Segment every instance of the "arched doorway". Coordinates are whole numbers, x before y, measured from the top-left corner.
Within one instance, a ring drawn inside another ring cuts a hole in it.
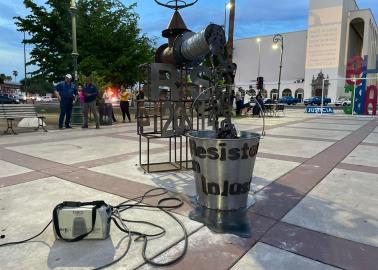
[[[291,89],[284,89],[282,93],[282,96],[285,97],[291,97],[292,96],[292,92]]]
[[[300,88],[296,90],[295,93],[295,98],[300,99],[302,102],[304,98],[304,90]]]
[[[273,100],[277,100],[278,96],[278,89],[272,89],[270,93],[270,98]]]
[[[362,56],[363,45],[364,33],[365,21],[361,18],[355,18],[350,22],[349,27],[348,49],[348,59],[349,59],[354,56]]]

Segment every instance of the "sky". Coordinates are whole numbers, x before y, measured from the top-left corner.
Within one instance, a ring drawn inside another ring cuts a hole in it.
[[[307,29],[308,8],[309,0],[236,0],[236,8],[235,39],[252,37],[303,30]],[[24,78],[23,65],[23,46],[21,43],[23,38],[23,34],[16,31],[13,18],[15,16],[26,16],[28,12],[23,5],[22,0],[0,0],[0,73],[11,75],[13,70],[17,70],[20,75],[18,79]],[[159,6],[152,0],[119,0],[127,5],[137,2],[136,12],[140,15],[140,20],[139,24],[142,32],[151,37],[156,37],[158,44],[164,42],[161,36],[161,32],[167,25],[172,14],[172,10]],[[197,4],[181,11],[181,13],[188,28],[195,32],[200,30],[211,22],[223,25],[225,5],[229,0],[199,0]],[[378,0],[357,0],[360,9],[371,8],[378,22]],[[36,3],[43,4],[46,0],[35,0]],[[27,56],[32,48],[27,45]],[[193,0],[188,0],[185,2],[190,2]]]

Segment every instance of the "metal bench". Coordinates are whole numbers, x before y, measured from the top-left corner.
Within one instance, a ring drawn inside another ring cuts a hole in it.
[[[4,132],[4,134],[11,134],[13,133],[14,135],[18,134],[14,131],[13,126],[13,121],[17,119],[30,118],[37,118],[38,120],[38,127],[34,130],[39,130],[40,128],[47,132],[47,131],[44,126],[44,121],[46,118],[42,116],[38,116],[38,114],[34,105],[30,104],[0,104],[0,119],[6,119],[7,123],[7,128]]]
[[[264,115],[267,116],[274,116],[275,114],[275,105],[273,104],[265,104],[264,107],[265,111],[264,109]]]
[[[285,111],[284,113],[285,107],[285,105],[283,104],[277,104],[275,110],[275,116],[278,116],[278,113],[281,112],[284,117],[285,115]]]

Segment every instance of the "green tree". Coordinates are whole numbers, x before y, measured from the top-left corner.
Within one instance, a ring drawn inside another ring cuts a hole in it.
[[[79,73],[86,74],[96,73],[106,81],[118,85],[124,83],[132,84],[137,81],[138,65],[152,60],[154,42],[142,33],[138,26],[139,16],[134,12],[135,4],[127,6],[116,0],[78,0],[78,23],[77,30],[79,58]],[[38,6],[31,0],[24,0],[24,4],[32,13],[24,18],[16,17],[16,23],[19,31],[28,31],[32,37],[24,42],[35,45],[31,55],[31,60],[28,64],[36,65],[40,68],[33,73],[36,75],[41,75],[51,81],[56,81],[72,70],[71,45],[71,24],[69,10],[69,1],[48,0],[45,6]]]
[[[24,18],[18,17],[15,18],[18,31],[25,31],[29,33],[30,38],[23,41],[27,44],[34,45],[30,55],[31,60],[26,64],[38,66],[38,69],[31,73],[35,76],[41,76],[48,79],[51,82],[63,78],[64,74],[72,70],[71,45],[71,26],[69,9],[70,1],[49,0],[45,2],[45,6],[39,6],[32,0],[23,0],[25,7],[30,10],[30,14]]]
[[[2,84],[8,81],[11,81],[12,79],[12,77],[10,76],[8,76],[4,74],[0,74],[0,84]]]
[[[153,52],[153,43],[150,39],[143,35],[138,27],[138,15],[134,12],[135,4],[127,7],[122,4],[118,1],[110,0],[79,0],[78,5],[80,16],[78,20],[78,44],[80,51],[80,70],[85,73],[89,73],[95,71],[107,79],[115,84],[130,83],[136,83],[138,67],[141,64],[152,60]]]
[[[41,76],[37,76],[37,77],[28,78],[26,82],[27,92],[30,93],[35,94],[39,94],[40,96],[44,96],[48,93],[53,93],[54,91],[53,85]],[[25,91],[25,79],[24,79],[19,82],[22,84],[22,90]]]

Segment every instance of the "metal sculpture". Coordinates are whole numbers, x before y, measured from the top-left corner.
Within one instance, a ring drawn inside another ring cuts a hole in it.
[[[157,4],[175,10],[167,28],[162,32],[162,36],[168,39],[167,43],[160,46],[155,52],[155,63],[151,63],[140,66],[140,80],[144,88],[145,100],[138,103],[138,135],[147,138],[147,150],[149,156],[149,140],[153,138],[169,138],[171,146],[172,140],[183,136],[197,124],[196,129],[206,129],[206,126],[211,126],[216,133],[218,138],[236,138],[236,129],[231,122],[232,108],[231,92],[234,87],[228,86],[233,84],[236,71],[236,65],[227,63],[227,42],[223,27],[215,24],[208,25],[202,31],[195,33],[188,29],[178,10],[193,6],[198,0],[189,3],[184,1],[170,1],[165,3],[155,0]],[[171,152],[168,160],[170,164],[180,163],[175,168],[182,169],[182,160],[171,162]],[[150,171],[149,160],[147,171]],[[182,151],[181,143],[178,151]],[[175,154],[177,149],[175,144]]]
[[[168,8],[176,10],[176,11],[180,9],[186,8],[190,6],[192,6],[198,2],[198,0],[193,1],[193,2],[188,4],[186,1],[177,0],[173,0],[166,3],[165,4],[160,1],[154,0],[157,4]],[[175,5],[170,4],[172,3],[175,3]]]
[[[155,54],[155,63],[141,65],[140,74],[143,81],[146,99],[138,102],[138,132],[140,136],[140,153],[142,153],[142,137],[147,140],[147,164],[140,164],[146,172],[188,169],[192,165],[197,194],[194,199],[195,209],[188,215],[191,219],[201,222],[216,232],[231,233],[243,237],[251,237],[251,228],[247,208],[253,200],[250,195],[251,177],[259,146],[260,135],[248,132],[240,132],[238,137],[235,127],[231,122],[232,96],[236,65],[229,62],[229,57],[224,29],[220,25],[211,24],[196,34],[187,28],[178,10],[194,5],[197,1],[188,4],[183,1],[170,1],[165,4],[155,0],[158,4],[175,10],[167,29],[162,32],[163,37],[167,38],[168,42],[159,47]],[[150,139],[165,139],[169,139],[169,161],[164,163],[150,163],[149,149]],[[172,140],[174,140],[174,161],[172,157]],[[192,161],[188,161],[189,144]],[[176,142],[178,138],[180,142],[178,149]],[[185,137],[185,150],[182,144]],[[182,159],[185,151],[186,158]]]

